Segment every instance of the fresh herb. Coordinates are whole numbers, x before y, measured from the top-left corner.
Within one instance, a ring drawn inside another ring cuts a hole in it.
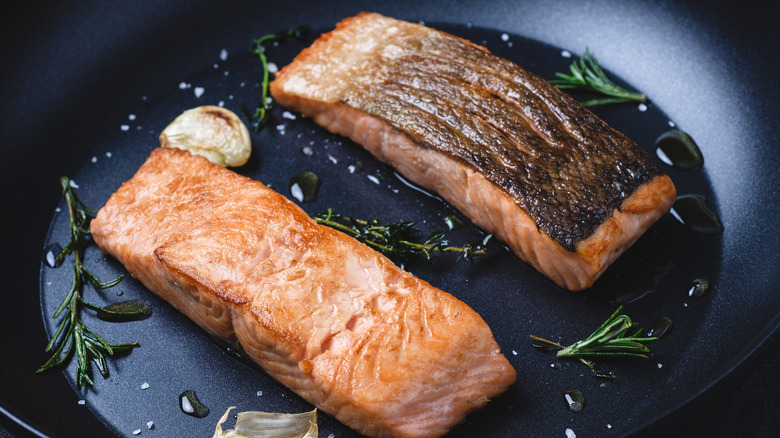
[[[583,106],[595,106],[613,103],[632,102],[648,102],[647,96],[637,92],[630,92],[611,81],[602,70],[596,58],[590,54],[587,47],[585,53],[572,63],[570,67],[571,75],[558,72],[556,75],[559,79],[549,81],[561,89],[577,89],[602,94],[610,97],[593,99],[580,102]]]
[[[273,100],[269,95],[269,73],[268,61],[264,44],[274,42],[280,42],[289,41],[295,39],[301,39],[309,33],[309,26],[301,25],[288,30],[262,36],[253,42],[250,48],[251,53],[257,55],[261,61],[263,72],[263,79],[261,84],[262,92],[261,100],[258,104],[256,109],[253,113],[243,104],[241,104],[241,109],[249,120],[255,133],[257,132],[266,124],[268,114],[273,106]]]
[[[559,350],[556,357],[563,358],[575,358],[586,364],[594,373],[596,377],[608,378],[615,377],[610,373],[603,373],[596,370],[593,363],[585,359],[585,357],[629,357],[648,358],[649,348],[642,343],[655,341],[658,337],[640,337],[642,330],[627,315],[621,314],[623,308],[622,304],[606,321],[587,338],[576,342],[566,347],[558,343],[534,336],[529,336],[532,340],[544,344],[539,346],[554,347]],[[638,328],[633,334],[627,335],[631,330]]]
[[[55,311],[52,318],[56,319],[65,311],[65,315],[44,351],[53,351],[51,358],[36,371],[39,373],[66,363],[75,353],[77,360],[76,384],[80,387],[86,383],[90,385],[95,384],[91,378],[91,362],[94,362],[103,377],[109,376],[106,356],[114,356],[131,352],[139,343],[110,344],[102,337],[86,326],[81,319],[80,310],[84,307],[100,312],[103,308],[85,301],[83,297],[84,284],[92,284],[98,291],[118,284],[123,279],[124,274],[111,281],[102,282],[84,266],[84,253],[90,242],[89,222],[94,211],[82,203],[74,192],[69,178],[63,176],[60,180],[63,196],[67,205],[70,221],[69,229],[70,235],[70,242],[56,257],[57,264],[70,254],[74,256],[72,284],[70,290]]]
[[[360,241],[378,250],[386,255],[402,258],[421,255],[430,260],[434,252],[456,252],[460,253],[457,260],[473,260],[473,256],[485,254],[489,236],[481,242],[470,242],[460,247],[450,246],[443,231],[434,232],[422,243],[413,242],[413,235],[419,231],[414,228],[415,222],[409,221],[401,221],[383,224],[377,217],[369,220],[361,220],[335,213],[329,208],[327,212],[312,216],[317,223],[331,227],[351,235]]]

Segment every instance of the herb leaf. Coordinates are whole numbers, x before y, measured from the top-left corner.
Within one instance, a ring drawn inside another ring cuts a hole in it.
[[[472,261],[474,256],[484,254],[489,236],[482,242],[469,242],[460,247],[450,246],[443,231],[434,232],[421,243],[414,241],[414,234],[419,231],[414,228],[415,222],[409,221],[400,221],[392,223],[383,223],[377,218],[366,220],[358,219],[334,213],[332,209],[328,209],[327,212],[311,216],[318,224],[325,225],[351,235],[358,240],[389,256],[394,256],[404,259],[414,256],[423,256],[430,261],[435,252],[459,252],[458,261],[462,259]]]
[[[595,375],[600,372],[596,371],[592,362],[584,359],[586,357],[627,357],[648,358],[649,349],[644,343],[655,341],[658,337],[640,337],[642,330],[626,315],[621,313],[623,306],[621,305],[606,321],[589,336],[566,347],[558,343],[534,336],[530,336],[531,340],[555,347],[559,350],[556,356],[560,358],[576,358],[591,368]],[[601,377],[600,373],[597,377]]]
[[[80,387],[84,384],[94,385],[91,375],[91,365],[93,362],[103,377],[109,376],[106,357],[129,353],[138,343],[109,344],[105,339],[85,325],[80,318],[81,307],[98,310],[103,308],[87,302],[83,299],[83,286],[89,283],[99,290],[114,286],[123,279],[123,275],[107,282],[102,282],[83,265],[84,252],[89,244],[89,222],[94,211],[83,204],[74,192],[69,178],[63,176],[60,180],[63,196],[66,202],[70,219],[70,242],[56,257],[56,261],[61,261],[70,254],[74,254],[73,280],[69,291],[55,311],[52,317],[56,320],[64,311],[66,313],[44,351],[54,351],[49,360],[36,371],[40,373],[64,364],[75,355],[77,359],[76,384]]]
[[[263,79],[261,85],[262,90],[261,101],[257,103],[257,107],[253,113],[243,104],[241,104],[242,111],[250,122],[252,128],[254,132],[258,132],[267,122],[267,116],[273,106],[273,100],[269,95],[269,73],[268,61],[264,44],[274,42],[282,42],[297,39],[301,39],[309,34],[309,26],[301,25],[288,30],[265,35],[254,41],[249,50],[260,59],[263,71]]]
[[[556,79],[549,82],[561,89],[577,89],[602,94],[609,97],[592,99],[580,102],[584,106],[594,106],[614,103],[631,102],[648,102],[647,96],[641,93],[629,91],[617,85],[608,78],[599,65],[597,59],[587,50],[576,60],[570,66],[571,76],[561,72],[556,73]]]

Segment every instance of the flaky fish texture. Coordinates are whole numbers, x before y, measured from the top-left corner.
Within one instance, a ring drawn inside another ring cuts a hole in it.
[[[676,195],[673,183],[647,153],[548,82],[470,42],[418,24],[404,22],[373,13],[364,13],[342,20],[334,30],[323,35],[278,73],[270,91],[279,103],[304,114],[332,132],[348,136],[415,183],[435,191],[480,226],[505,242],[517,255],[560,286],[574,291],[590,287],[604,270],[672,206]]]
[[[133,276],[213,335],[238,343],[267,373],[322,410],[364,435],[388,437],[438,437],[463,420],[466,414],[485,405],[489,399],[505,391],[516,380],[516,372],[502,354],[486,322],[466,304],[395,266],[389,259],[341,232],[319,225],[291,201],[261,184],[180,149],[156,148],[134,177],[122,185],[91,222],[92,236],[102,250],[119,260]]]

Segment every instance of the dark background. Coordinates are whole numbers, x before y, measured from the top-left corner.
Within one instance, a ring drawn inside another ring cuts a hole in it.
[[[0,145],[2,151],[3,201],[3,298],[0,320],[7,322],[21,309],[38,309],[38,261],[53,207],[59,200],[56,190],[37,190],[44,180],[48,189],[60,174],[73,174],[85,160],[91,147],[102,135],[71,121],[83,117],[99,123],[110,107],[127,103],[128,97],[152,92],[156,85],[148,83],[150,69],[158,71],[162,81],[181,76],[200,60],[192,46],[214,50],[212,29],[234,29],[235,38],[247,38],[248,18],[233,25],[236,10],[263,10],[263,22],[274,24],[273,30],[288,28],[303,22],[332,23],[359,10],[373,9],[384,2],[341,2],[338,8],[319,6],[319,2],[300,2],[292,16],[275,2],[169,2],[117,3],[83,1],[79,2],[5,2],[0,19]],[[658,58],[659,47],[644,47],[636,42],[643,32],[653,33],[669,21],[680,27],[701,27],[703,44],[722,49],[722,69],[734,69],[742,81],[726,85],[740,90],[738,102],[751,124],[777,126],[778,64],[776,53],[778,12],[767,2],[621,2],[613,1],[571,2],[495,1],[477,8],[463,2],[420,2],[384,4],[383,13],[399,16],[415,16],[428,21],[461,21],[470,15],[476,25],[506,30],[562,47],[580,47],[588,43],[605,48],[602,63],[618,69],[623,51],[646,50],[649,58]],[[777,319],[755,338],[766,341],[748,347],[745,361],[697,400],[645,434],[671,433],[689,436],[776,436],[780,424],[775,397],[780,385]],[[40,364],[47,358],[35,340],[44,337],[42,324],[35,334],[6,323],[2,332],[0,374],[11,375],[21,363]],[[27,409],[37,406],[47,410],[46,393],[70,389],[59,375],[42,375],[25,396],[9,396],[1,389],[0,409],[25,421]],[[655,78],[639,64],[617,72],[660,102],[673,99],[684,87]],[[693,92],[689,103],[675,106],[674,118],[694,124],[708,115]],[[693,48],[675,46],[676,34],[659,37],[668,43],[669,69],[675,70],[674,60],[697,55]],[[0,436],[26,437],[24,427],[0,415]],[[777,135],[760,137],[774,153],[763,158],[777,163]],[[78,410],[75,393],[71,405],[57,407],[65,417]],[[765,283],[778,290],[776,273],[768,273]],[[63,423],[56,428],[66,435],[79,427]],[[765,230],[770,247],[776,240],[776,230]],[[610,27],[602,28],[604,16],[618,19]],[[175,32],[186,32],[186,37],[171,34],[167,23],[176,23]],[[715,118],[716,132],[731,121]],[[83,149],[73,149],[73,138],[84,143]],[[761,262],[776,268],[777,259]],[[555,22],[556,31],[547,31],[551,22]],[[658,15],[641,15],[649,9]],[[25,401],[9,405],[10,399]]]

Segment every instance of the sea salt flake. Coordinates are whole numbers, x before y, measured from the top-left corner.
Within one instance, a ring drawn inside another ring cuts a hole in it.
[[[612,426],[611,424],[607,424],[606,426],[609,430],[610,428],[611,430]]]
[[[135,435],[140,435],[141,433],[141,429],[137,429],[132,432],[134,436]]]
[[[648,111],[647,110],[648,108],[646,104],[642,103],[641,102],[638,106],[638,110],[642,112]]]
[[[506,33],[502,33],[501,36],[502,41],[506,41],[505,42],[509,40],[509,35]]]
[[[132,121],[136,120],[137,116],[134,114],[129,114],[128,117],[129,120]]]
[[[205,90],[203,87],[195,87],[194,92],[196,98],[199,98],[204,94]]]
[[[668,120],[668,126],[670,127],[674,127],[676,126],[674,122],[670,120],[669,122]]]
[[[572,53],[566,50],[562,50],[564,51],[561,51],[561,56],[565,58],[570,58],[572,57]]]
[[[78,189],[79,187],[79,186],[75,181],[71,180],[69,180],[69,183],[72,188]]]
[[[107,158],[111,158],[112,157],[112,153],[110,152],[106,152],[105,155]]]
[[[125,132],[129,131],[130,128],[129,125],[124,124],[120,126],[120,130]]]
[[[225,104],[224,101],[220,100],[218,103],[219,108],[220,107],[224,107]]]
[[[288,111],[284,111],[282,115],[284,119],[295,120],[297,117],[295,115]]]
[[[257,396],[261,396],[263,395],[263,391],[257,391],[256,394]]]
[[[152,430],[154,427],[154,422],[152,421],[148,421],[146,424],[147,428],[150,430]]]
[[[218,63],[214,63],[213,66],[214,69],[219,69],[219,65]]]
[[[228,52],[226,49],[222,49],[219,56],[220,60],[225,61],[228,59]]]
[[[79,401],[78,399],[78,404],[80,405],[84,405],[86,404],[86,400],[82,399],[80,399]]]
[[[184,90],[190,87],[191,85],[183,81],[179,83],[178,87],[180,90]]]
[[[378,185],[380,183],[379,179],[375,176],[371,175],[368,175],[367,178],[374,183]]]
[[[143,390],[148,389],[150,386],[148,382],[145,382],[139,387]]]
[[[660,363],[658,363],[657,366],[659,369],[662,368],[663,365]]]
[[[566,436],[568,438],[576,438],[576,434],[575,433],[572,429],[568,428],[565,430]]]
[[[266,65],[268,65],[268,69],[269,73],[274,73],[278,72],[278,67],[275,63],[271,62],[270,62]]]
[[[512,354],[514,355],[518,355],[518,352],[516,350],[512,350]]]
[[[94,163],[98,162],[97,161],[97,157],[95,156],[94,156],[91,158],[91,162]]]

